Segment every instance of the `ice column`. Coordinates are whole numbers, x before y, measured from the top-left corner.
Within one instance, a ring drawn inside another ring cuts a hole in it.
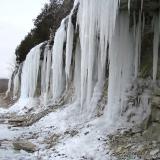
[[[128,12],[125,12],[120,14],[117,20],[115,33],[114,34],[109,50],[109,76],[108,97],[108,104],[106,112],[107,114],[107,118],[111,123],[118,119],[123,108],[123,106],[126,96],[126,91],[130,84],[133,73],[134,68],[133,61],[134,50],[133,49],[133,39],[131,34],[129,30],[129,19]]]

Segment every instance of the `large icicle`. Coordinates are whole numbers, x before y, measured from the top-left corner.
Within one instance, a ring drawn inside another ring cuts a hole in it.
[[[98,80],[102,79],[102,76],[104,79],[104,74],[106,69],[107,49],[109,43],[112,37],[114,30],[115,24],[118,8],[119,0],[102,0],[101,3],[97,0],[91,0],[93,1],[85,0],[80,0],[80,5],[78,15],[78,22],[80,29],[80,33],[81,55],[81,106],[85,106],[85,102],[87,107],[90,107],[91,97],[92,99],[94,88]],[[100,57],[101,61],[99,65],[101,65],[101,70],[94,70],[95,60],[99,57],[99,53],[101,55]],[[100,47],[98,55],[96,55],[97,51],[98,51],[96,47],[98,46],[99,43]],[[95,75],[97,75],[98,76],[96,80],[94,79]],[[101,74],[95,73],[99,71],[101,72]]]
[[[125,13],[121,13],[117,21],[116,26],[116,30],[112,40],[111,43],[109,50],[109,77],[108,98],[108,104],[106,114],[107,112],[107,120],[111,122],[115,122],[119,117],[123,108],[123,105],[126,97],[125,96],[126,89],[129,87],[131,80],[133,72],[133,43],[132,45],[133,40],[130,32],[129,31],[129,19],[128,12],[123,12]]]
[[[60,27],[57,31],[55,36],[53,49],[52,54],[52,72],[53,76],[52,81],[52,92],[53,100],[56,100],[62,93],[65,88],[65,76],[64,63],[64,59],[63,55],[64,51],[64,44],[66,41],[66,35],[65,24],[65,20],[63,20]]]
[[[44,59],[42,64],[41,75],[41,95],[43,99],[42,98],[42,102],[45,104],[43,105],[47,105],[48,101],[51,97],[50,93],[51,81],[51,60],[52,56],[51,51],[48,45],[45,47],[44,54]]]
[[[27,98],[34,97],[35,95],[35,94],[37,87],[38,77],[40,61],[40,50],[41,44],[39,44],[39,45],[35,47],[31,50],[27,56],[25,61],[23,67],[21,78],[21,98]]]
[[[81,66],[80,68],[81,64],[81,57],[80,44],[79,39],[76,45],[75,58],[75,64],[74,79],[75,92],[75,96],[76,96],[78,102],[80,102],[81,90],[81,86],[80,88],[81,84],[81,79],[80,75],[81,71]]]
[[[160,37],[160,15],[156,16],[158,15],[155,15],[154,24],[154,33],[153,48],[153,80],[155,81],[157,77],[158,60],[159,47]]]
[[[20,76],[20,72],[18,69],[18,71],[14,78],[13,83],[13,99],[16,99],[18,95],[20,83],[19,74]]]
[[[65,67],[67,79],[69,78],[70,70],[72,56],[73,44],[74,29],[74,27],[72,23],[72,15],[73,9],[69,17],[68,27],[67,31],[67,35],[66,50],[66,65]]]

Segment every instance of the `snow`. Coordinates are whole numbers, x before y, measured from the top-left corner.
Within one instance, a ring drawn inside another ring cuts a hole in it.
[[[109,159],[110,155],[106,154],[110,151],[107,148],[105,140],[107,135],[108,134],[114,131],[116,127],[110,128],[104,127],[104,123],[103,119],[99,118],[94,119],[88,122],[80,121],[80,117],[78,115],[80,107],[76,106],[80,104],[75,104],[67,106],[60,108],[55,112],[49,114],[43,118],[38,122],[29,127],[19,128],[12,128],[8,129],[8,126],[4,125],[0,125],[0,129],[3,128],[3,132],[0,130],[0,140],[5,139],[13,141],[15,139],[19,137],[23,137],[24,139],[28,139],[32,142],[37,145],[38,150],[34,153],[28,153],[24,151],[14,151],[11,144],[2,144],[3,147],[7,147],[7,151],[0,148],[0,153],[2,152],[4,154],[0,154],[0,158],[3,160],[8,159],[14,159],[19,160],[23,158],[24,160],[33,159],[37,159],[41,157],[42,159],[51,160],[53,159],[58,160],[62,159],[67,160],[75,159],[76,160],[81,159],[85,157],[89,159],[104,160]],[[54,134],[59,135],[58,143],[54,146],[49,149],[48,150],[44,140]],[[72,131],[76,131],[76,135],[71,135]],[[35,133],[36,137],[33,136]]]
[[[8,109],[2,108],[0,108],[0,115],[4,116],[2,115],[5,114],[11,114],[24,115],[30,110],[31,110],[31,109],[35,111],[35,113],[39,112],[41,110],[40,103],[40,99],[38,98],[20,98],[16,103],[9,108]]]

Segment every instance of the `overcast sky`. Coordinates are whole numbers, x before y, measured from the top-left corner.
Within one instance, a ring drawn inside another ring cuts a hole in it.
[[[0,0],[0,78],[5,78],[9,76],[9,69],[12,63],[15,49],[17,46],[28,32],[29,32],[32,27],[33,29],[33,21],[40,12],[42,7],[43,7],[44,3],[48,2],[48,0]]]

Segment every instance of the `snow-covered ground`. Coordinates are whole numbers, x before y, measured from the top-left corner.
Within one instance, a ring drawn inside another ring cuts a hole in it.
[[[113,128],[105,127],[105,122],[103,121],[103,117],[99,118],[95,118],[88,122],[79,114],[80,112],[78,104],[73,104],[71,105],[67,105],[62,108],[61,107],[55,112],[53,112],[42,118],[42,119],[31,126],[27,127],[11,127],[7,124],[0,124],[0,140],[1,144],[0,149],[0,159],[5,160],[35,160],[41,159],[44,160],[63,160],[61,159],[68,160],[81,160],[85,159],[90,160],[113,160],[114,157],[110,158],[110,154],[107,144],[107,135],[115,130]],[[24,139],[29,141],[36,145],[37,152],[32,153],[28,153],[22,150],[21,151],[17,151],[13,149],[12,142],[16,140],[17,138]]]

